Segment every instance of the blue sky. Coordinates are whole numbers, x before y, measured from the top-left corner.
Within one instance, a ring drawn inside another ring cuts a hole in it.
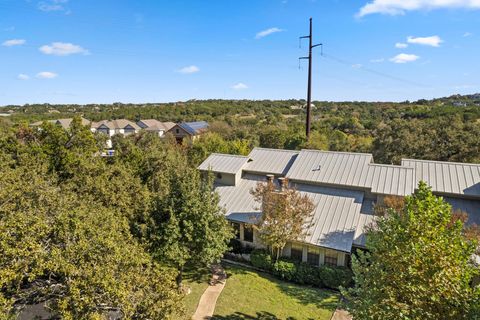
[[[299,70],[298,57],[306,54],[306,42],[299,48],[299,36],[307,34],[309,16],[314,19],[314,41],[324,43],[324,56],[319,47],[314,54],[313,97],[318,100],[337,100],[398,101],[437,97],[458,93],[480,92],[480,0],[242,0],[183,0],[177,1],[127,0],[0,0],[0,105],[49,102],[58,103],[160,102],[207,98],[248,99],[274,99],[305,98],[307,64],[303,61]]]

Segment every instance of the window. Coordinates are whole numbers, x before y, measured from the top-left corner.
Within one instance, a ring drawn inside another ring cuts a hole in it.
[[[253,242],[253,229],[252,225],[244,224],[244,241],[251,242]]]
[[[178,133],[179,135],[180,131],[177,127],[176,132],[177,135]]]
[[[292,244],[291,251],[291,258],[294,260],[300,261],[301,263],[303,256],[303,249],[301,245]]]
[[[240,239],[240,224],[238,223],[232,222],[231,224],[233,228],[235,236],[235,239]]]
[[[319,264],[320,250],[317,248],[313,248],[309,247],[308,250],[307,259],[307,263],[311,265],[318,266]]]
[[[338,254],[337,252],[329,251],[328,250],[325,254],[325,259],[324,261],[325,265],[333,266],[337,266]]]
[[[216,176],[218,179],[222,179],[222,174],[221,173],[217,173]]]

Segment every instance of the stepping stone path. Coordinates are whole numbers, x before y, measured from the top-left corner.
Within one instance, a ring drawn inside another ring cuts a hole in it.
[[[227,276],[223,268],[219,265],[214,265],[216,266],[212,266],[212,272],[213,274],[211,279],[209,285],[201,297],[195,313],[192,318],[194,320],[204,320],[209,319],[213,316],[217,300],[225,285]]]

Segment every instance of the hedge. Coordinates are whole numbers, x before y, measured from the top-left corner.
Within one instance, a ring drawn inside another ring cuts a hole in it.
[[[313,266],[309,264],[301,262],[300,263],[287,258],[281,258],[276,262],[274,262],[270,255],[265,250],[254,250],[251,254],[251,262],[253,266],[266,271],[284,280],[302,284],[307,284],[322,288],[328,288],[337,290],[341,287],[347,287],[351,285],[353,281],[353,275],[351,269],[344,267],[334,267],[325,265],[317,266]]]

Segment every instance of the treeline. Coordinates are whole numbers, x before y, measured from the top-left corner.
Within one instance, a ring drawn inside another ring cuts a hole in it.
[[[241,100],[236,101],[220,100],[191,101],[165,104],[147,104],[141,105],[127,104],[93,105],[78,106],[30,105],[14,108],[15,113],[9,118],[14,123],[44,119],[51,119],[81,115],[95,121],[103,119],[124,118],[135,120],[153,118],[165,121],[185,121],[204,120],[210,123],[212,132],[218,135],[214,140],[241,144],[232,152],[244,154],[246,145],[250,148],[257,146],[275,148],[293,149],[310,148],[326,150],[374,153],[376,163],[399,163],[401,158],[413,158],[437,160],[469,162],[480,162],[480,140],[476,138],[480,129],[480,107],[476,103],[477,95],[460,97],[456,96],[428,101],[423,99],[416,102],[390,103],[347,102],[314,102],[311,140],[307,142],[305,138],[305,112],[303,108],[305,101],[297,100],[272,101],[268,100],[257,101]],[[465,107],[454,106],[454,101],[470,101]],[[211,152],[225,150],[223,147],[217,150],[211,147]],[[2,111],[13,109],[6,107]]]
[[[31,305],[46,303],[49,311],[63,319],[106,319],[113,316],[128,319],[180,319],[183,315],[183,298],[186,292],[182,280],[183,270],[190,268],[201,269],[219,260],[227,249],[233,233],[218,204],[218,196],[212,192],[211,178],[206,182],[188,160],[189,148],[177,146],[173,141],[149,134],[126,138],[115,137],[116,155],[113,159],[100,157],[102,136],[96,136],[76,118],[68,131],[46,122],[39,131],[23,125],[13,128],[6,126],[0,126],[0,253],[0,319],[14,319],[21,310]]]

